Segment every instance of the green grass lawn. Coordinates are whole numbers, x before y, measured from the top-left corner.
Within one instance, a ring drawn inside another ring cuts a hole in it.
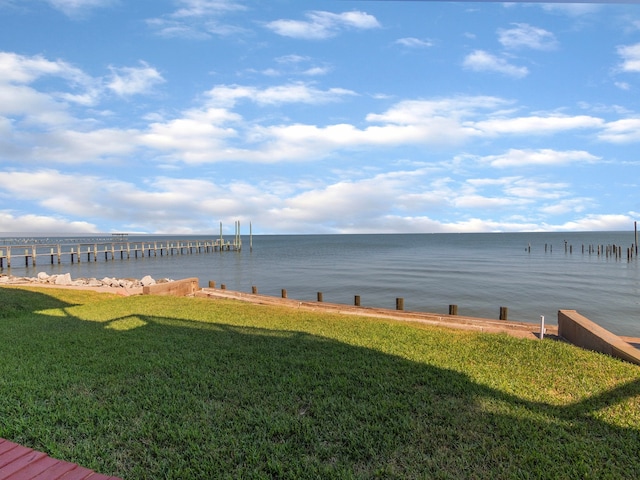
[[[640,478],[640,367],[551,340],[540,341],[427,327],[406,323],[205,299],[139,296],[126,298],[92,292],[0,287],[0,437],[43,451],[52,456],[127,479],[293,478],[598,478]]]

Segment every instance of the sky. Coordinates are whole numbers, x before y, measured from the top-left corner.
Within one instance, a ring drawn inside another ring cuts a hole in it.
[[[0,0],[0,235],[15,232],[82,234],[116,232],[192,235],[232,231],[239,220],[243,233],[266,234],[489,232],[630,230],[640,217],[640,3],[533,3],[329,0]]]

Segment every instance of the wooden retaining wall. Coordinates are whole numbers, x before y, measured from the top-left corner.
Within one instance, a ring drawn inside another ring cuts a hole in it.
[[[318,297],[318,301],[301,301],[293,299],[287,297],[286,290],[282,290],[282,297],[278,297],[258,294],[257,288],[253,287],[251,293],[227,290],[225,284],[215,289],[215,282],[210,281],[208,288],[204,288],[195,293],[195,297],[233,299],[256,304],[286,306],[303,310],[332,312],[341,314],[409,321],[449,328],[471,330],[480,332],[505,333],[521,337],[532,338],[540,338],[540,325],[531,323],[453,315],[408,311],[398,308],[400,302],[396,302],[396,310],[391,309],[363,307],[354,301],[354,306],[324,302],[321,294]],[[550,325],[544,329],[548,335],[553,336],[557,333],[555,326]]]

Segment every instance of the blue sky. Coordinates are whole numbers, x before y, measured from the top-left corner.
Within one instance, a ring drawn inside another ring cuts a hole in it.
[[[240,221],[245,234],[251,221],[254,233],[367,233],[628,230],[640,215],[640,4],[607,4],[304,0],[0,0],[0,232],[68,233],[123,232],[206,234]]]

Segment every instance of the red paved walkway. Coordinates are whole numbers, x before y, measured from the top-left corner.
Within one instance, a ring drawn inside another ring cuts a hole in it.
[[[0,480],[101,480],[121,480],[116,477],[103,475],[73,463],[63,461],[52,458],[45,454],[0,438]]]

